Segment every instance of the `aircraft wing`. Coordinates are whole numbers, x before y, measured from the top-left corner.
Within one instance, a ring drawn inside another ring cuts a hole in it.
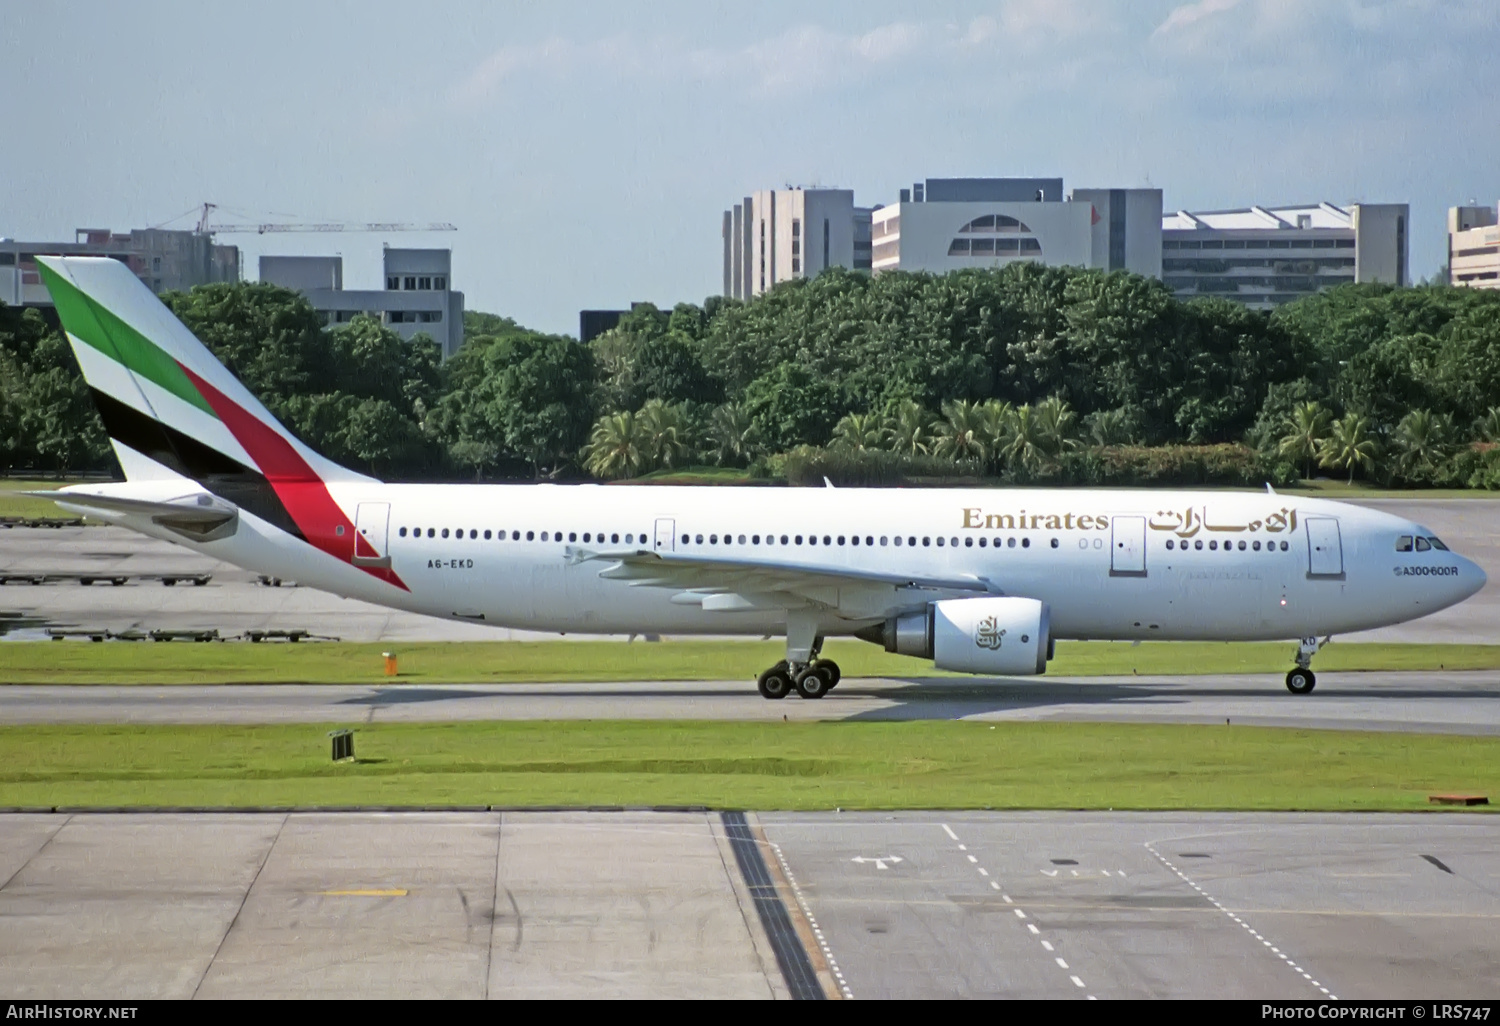
[[[834,565],[732,557],[703,556],[645,550],[594,551],[570,546],[566,553],[571,562],[603,561],[610,564],[599,573],[602,578],[625,581],[633,586],[669,588],[698,595],[781,595],[825,603],[841,588],[884,588],[989,593],[995,590],[987,580],[969,575],[942,577],[912,575]],[[829,604],[838,604],[837,596]]]

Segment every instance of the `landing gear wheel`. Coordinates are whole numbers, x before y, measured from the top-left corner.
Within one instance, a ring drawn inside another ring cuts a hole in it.
[[[823,659],[817,659],[811,664],[813,668],[818,670],[828,679],[827,690],[834,688],[841,681],[841,671],[837,663],[831,660]]]
[[[803,699],[822,699],[832,687],[831,677],[826,670],[814,663],[802,672],[796,680],[796,690]]]
[[[757,681],[759,691],[764,698],[771,700],[777,700],[785,698],[793,688],[793,683],[785,663],[778,664],[760,674]]]
[[[1290,671],[1286,677],[1286,685],[1289,691],[1295,694],[1307,694],[1313,692],[1316,682],[1315,674],[1309,669],[1297,668]]]

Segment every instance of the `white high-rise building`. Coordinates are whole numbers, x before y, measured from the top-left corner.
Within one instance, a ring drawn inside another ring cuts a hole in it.
[[[1153,277],[1160,276],[1161,190],[1152,189],[1076,189],[1065,200],[1061,178],[997,178],[989,179],[929,179],[901,191],[899,203],[876,209],[872,215],[873,271],[908,270],[940,273],[964,268],[996,266],[1018,260],[1110,270],[1127,270]]]
[[[1450,284],[1478,288],[1500,289],[1500,218],[1500,204],[1495,207],[1467,206],[1450,208],[1448,215],[1448,279]]]
[[[384,290],[344,290],[341,256],[261,256],[259,264],[260,280],[300,291],[331,328],[348,323],[361,314],[375,316],[406,340],[422,332],[439,343],[444,360],[458,351],[464,340],[463,325],[464,295],[451,287],[451,249],[384,249]]]
[[[723,295],[744,300],[762,293],[781,281],[812,277],[828,267],[838,266],[858,270],[870,269],[870,210],[855,207],[851,190],[790,188],[758,191],[722,214]]]
[[[1179,297],[1220,296],[1257,308],[1272,308],[1339,284],[1365,281],[1408,285],[1408,204],[1355,204],[1345,207],[1323,203],[1207,211],[1179,211],[1162,217],[1162,279]]]

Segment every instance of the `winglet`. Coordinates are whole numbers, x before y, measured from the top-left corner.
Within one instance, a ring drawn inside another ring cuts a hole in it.
[[[1266,482],[1266,490],[1268,494],[1273,495],[1277,494],[1274,490],[1270,482]]]
[[[823,478],[826,488],[832,489],[836,488],[829,478],[825,475]]]

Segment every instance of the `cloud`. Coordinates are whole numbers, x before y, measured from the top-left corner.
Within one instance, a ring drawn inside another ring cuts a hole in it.
[[[1197,2],[1182,5],[1173,9],[1166,18],[1153,32],[1153,36],[1162,36],[1193,25],[1203,20],[1228,11],[1238,6],[1241,0],[1197,0]]]

